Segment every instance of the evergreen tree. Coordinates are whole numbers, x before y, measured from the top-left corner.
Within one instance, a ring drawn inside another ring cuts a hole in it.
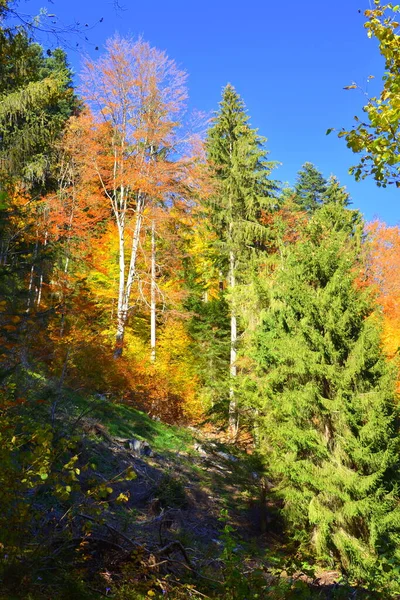
[[[327,189],[327,181],[314,165],[310,162],[306,162],[298,173],[295,188],[295,201],[301,209],[311,213],[315,211],[323,202],[323,199]]]
[[[21,29],[14,31],[6,29],[0,31],[0,86],[1,90],[0,115],[0,175],[3,183],[12,179],[21,179],[30,186],[48,187],[57,163],[55,147],[61,136],[66,120],[78,109],[79,104],[72,88],[72,73],[67,64],[65,52],[59,48],[44,55],[43,50],[38,44],[32,43],[25,31]]]
[[[398,490],[399,455],[398,412],[395,402],[394,374],[386,362],[381,349],[379,320],[369,291],[359,283],[360,272],[359,257],[364,225],[358,212],[346,209],[345,201],[328,203],[318,210],[309,221],[302,241],[286,248],[286,254],[275,274],[275,281],[264,304],[261,326],[255,336],[253,353],[257,366],[250,406],[256,412],[260,448],[276,485],[276,492],[283,501],[283,512],[294,537],[306,547],[312,546],[319,558],[330,560],[334,557],[351,577],[378,585],[384,580],[389,558],[399,565],[400,517]]]
[[[322,201],[324,204],[327,203],[332,202],[340,204],[343,206],[347,206],[351,204],[350,197],[344,186],[341,186],[336,176],[332,175],[328,180],[327,184],[326,189],[323,195]]]
[[[27,321],[31,319],[33,290],[39,300],[43,286],[49,279],[53,266],[55,246],[47,243],[46,237],[39,231],[44,210],[43,194],[56,188],[58,145],[68,117],[79,107],[71,85],[72,75],[68,67],[64,50],[57,49],[44,55],[43,50],[38,44],[32,43],[27,33],[21,28],[2,28],[0,32],[0,278],[0,293],[4,301],[9,301],[12,318],[18,320],[18,326],[11,330],[8,320],[0,319],[0,338],[6,346],[16,345],[17,334],[20,342],[28,328]]]
[[[209,207],[212,226],[218,237],[221,257],[221,273],[228,283],[228,289],[231,293],[245,270],[254,250],[261,247],[266,234],[265,227],[259,222],[263,210],[268,212],[274,204],[276,185],[269,177],[274,164],[267,160],[267,152],[264,146],[265,141],[249,124],[249,118],[242,100],[232,85],[228,84],[223,91],[220,108],[209,131],[206,146],[207,153],[215,186],[215,193]],[[233,378],[237,375],[236,361],[237,353],[237,312],[231,300],[230,315],[231,342],[230,347],[230,373]],[[237,428],[236,405],[233,395],[233,386],[231,386],[230,397],[230,426],[234,435]]]
[[[203,390],[205,408],[218,412],[225,399],[229,397],[229,384],[227,375],[229,371],[229,350],[230,346],[229,325],[229,307],[222,291],[215,297],[210,298],[205,302],[196,289],[192,287],[190,295],[185,304],[186,309],[195,315],[188,324],[188,331],[195,344],[196,368]]]

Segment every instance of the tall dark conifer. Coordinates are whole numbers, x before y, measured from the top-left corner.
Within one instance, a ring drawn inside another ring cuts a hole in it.
[[[323,202],[324,195],[327,189],[327,182],[320,171],[310,162],[306,162],[298,173],[295,188],[295,202],[301,209],[311,213],[315,211]]]
[[[51,179],[55,172],[57,161],[55,147],[60,138],[67,119],[78,109],[79,104],[72,88],[72,74],[68,66],[65,52],[59,48],[45,55],[39,45],[30,41],[26,33],[22,30],[15,32],[4,30],[0,32],[0,86],[1,90],[0,115],[0,175],[2,182],[12,179],[22,180],[25,184],[42,190],[48,188]]]
[[[221,258],[221,273],[231,295],[230,300],[230,375],[233,380],[236,376],[237,341],[238,337],[237,309],[232,300],[232,293],[243,274],[254,251],[261,246],[266,234],[265,228],[260,222],[261,212],[270,210],[275,201],[274,196],[276,185],[269,177],[274,165],[267,157],[265,146],[265,138],[260,137],[255,129],[250,127],[244,103],[232,85],[228,84],[223,91],[221,104],[208,133],[206,148],[215,190],[209,209],[212,226],[217,235]],[[231,431],[235,435],[237,428],[237,413],[232,380],[230,392],[229,418]]]
[[[0,259],[0,295],[10,303],[12,316],[19,321],[13,332],[7,332],[8,322],[0,318],[0,339],[10,346],[19,335],[19,343],[27,329],[26,320],[31,317],[33,292],[39,301],[42,288],[51,272],[54,256],[49,256],[54,247],[46,243],[46,235],[39,234],[39,226],[43,209],[42,195],[56,188],[58,163],[58,147],[66,121],[80,106],[72,88],[72,74],[67,64],[65,52],[59,48],[45,54],[39,45],[31,41],[27,32],[22,28],[2,28],[0,32]]]

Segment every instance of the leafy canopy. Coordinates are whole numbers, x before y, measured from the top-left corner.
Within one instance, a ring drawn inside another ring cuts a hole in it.
[[[357,181],[371,175],[380,187],[388,184],[394,184],[400,188],[400,133],[399,129],[400,117],[400,105],[398,100],[400,87],[400,42],[398,14],[400,10],[400,5],[382,4],[380,0],[373,0],[374,7],[365,11],[366,21],[364,26],[367,30],[368,37],[376,39],[378,43],[380,53],[385,62],[382,90],[378,96],[371,97],[363,108],[364,118],[355,117],[356,124],[350,129],[342,129],[338,137],[344,137],[349,148],[354,152],[362,155],[359,163],[350,169],[350,173],[354,175]],[[349,89],[357,89],[357,84],[352,84]]]

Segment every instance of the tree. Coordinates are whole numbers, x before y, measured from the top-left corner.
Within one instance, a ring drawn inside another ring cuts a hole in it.
[[[322,201],[323,204],[332,202],[337,203],[342,206],[348,206],[351,202],[350,197],[345,187],[346,186],[342,186],[336,176],[331,175],[328,180],[327,185]]]
[[[119,245],[119,280],[115,353],[116,359],[122,352],[126,325],[131,311],[131,290],[137,275],[136,269],[146,207],[163,203],[167,195],[172,195],[185,178],[187,161],[168,160],[167,155],[176,150],[177,127],[186,97],[185,76],[167,56],[141,40],[135,42],[117,37],[107,42],[107,54],[97,61],[87,61],[83,75],[83,91],[95,117],[92,155],[90,159],[97,175],[105,198],[109,203],[118,229]]]
[[[266,160],[267,152],[264,145],[266,140],[258,135],[256,130],[251,128],[243,101],[232,85],[228,84],[223,91],[219,110],[208,133],[206,148],[212,176],[215,184],[215,192],[209,204],[209,213],[213,229],[216,233],[221,255],[220,265],[222,275],[227,281],[228,290],[232,292],[246,264],[254,251],[261,246],[266,234],[265,227],[259,222],[263,211],[269,211],[275,202],[276,183],[268,178],[275,164]],[[237,339],[238,335],[237,310],[231,300],[230,309],[230,374],[233,381],[237,374]],[[229,421],[231,430],[234,435],[237,431],[237,414],[232,380],[230,391]]]
[[[400,228],[396,226],[390,227],[380,221],[375,221],[367,226],[368,240],[366,247],[367,252],[366,269],[369,283],[377,289],[378,301],[382,309],[383,317],[383,332],[382,339],[384,351],[390,359],[395,359],[398,366],[398,354],[400,346],[400,267],[399,263],[400,255]]]
[[[374,7],[365,11],[367,21],[364,25],[367,30],[368,37],[377,39],[379,46],[379,51],[385,62],[385,73],[383,77],[383,85],[379,96],[371,97],[363,108],[365,115],[362,119],[355,117],[356,123],[350,130],[343,128],[338,135],[345,138],[347,145],[352,151],[363,155],[359,163],[349,170],[357,180],[370,176],[374,178],[378,186],[386,187],[387,184],[395,184],[400,188],[400,167],[398,158],[400,153],[400,111],[398,103],[398,92],[400,84],[400,36],[397,32],[399,24],[396,13],[400,11],[399,5],[387,4],[381,4],[381,0],[373,0]],[[357,85],[353,83],[346,89],[357,89]],[[328,134],[333,130],[328,129]]]
[[[0,233],[1,293],[8,303],[7,311],[14,323],[2,322],[7,332],[7,344],[10,350],[6,360],[12,355],[15,362],[27,363],[28,350],[31,346],[31,338],[36,337],[39,329],[43,331],[44,317],[39,321],[32,318],[42,302],[44,285],[48,282],[52,267],[52,253],[46,229],[46,210],[43,195],[55,190],[58,160],[58,146],[68,119],[72,113],[78,110],[79,105],[71,85],[72,76],[63,51],[59,49],[44,54],[43,49],[32,41],[23,29],[0,29],[0,86],[2,91],[0,113]]]
[[[310,162],[306,162],[298,173],[295,188],[295,201],[301,209],[309,212],[313,212],[322,204],[327,188],[327,181],[314,165]]]
[[[72,88],[72,76],[63,50],[57,49],[45,57],[41,46],[31,42],[25,32],[20,30],[15,33],[2,30],[0,36],[1,59],[0,64],[0,80],[2,92],[0,115],[0,175],[3,182],[13,179],[22,179],[26,185],[40,187],[41,192],[51,184],[51,177],[54,176],[56,160],[56,145],[61,136],[68,118],[78,110],[79,104]]]
[[[312,163],[306,162],[297,175],[297,181],[292,194],[292,201],[302,210],[311,215],[320,207],[324,204],[334,201],[346,205],[350,203],[350,199],[345,187],[341,186],[339,181],[335,176],[331,175],[327,181],[322,174]],[[290,190],[285,190],[285,196],[290,196]]]
[[[253,392],[247,401],[250,410],[255,411],[259,446],[278,495],[283,501],[283,512],[293,537],[307,548],[312,547],[318,558],[329,561],[334,557],[350,577],[377,585],[390,557],[398,564],[399,516],[397,482],[399,459],[398,411],[395,404],[394,373],[386,361],[380,345],[380,321],[370,289],[362,284],[360,246],[363,235],[363,224],[358,212],[347,209],[340,203],[328,203],[316,211],[306,226],[302,240],[288,248],[275,274],[274,284],[266,290],[261,324],[254,337],[253,356],[256,364],[255,375],[251,377]]]

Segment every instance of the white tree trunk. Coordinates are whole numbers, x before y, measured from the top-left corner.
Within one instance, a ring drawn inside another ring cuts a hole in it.
[[[124,228],[122,223],[118,221],[119,251],[119,287],[118,292],[117,315],[117,328],[114,353],[114,358],[118,358],[122,354],[122,350],[125,326],[124,311],[123,312],[125,284],[125,243]]]
[[[136,220],[134,232],[132,240],[130,261],[127,275],[125,271],[125,235],[126,231],[125,224],[125,211],[120,215],[118,220],[119,246],[119,289],[117,311],[117,328],[114,354],[114,358],[118,358],[122,355],[125,330],[129,314],[131,290],[134,279],[136,275],[136,266],[143,216],[144,196],[139,192],[136,209]]]
[[[28,287],[28,292],[27,307],[25,312],[29,314],[30,310],[32,299],[32,293],[34,277],[35,267],[33,262],[31,266],[29,282]],[[39,233],[37,230],[37,235],[36,239],[35,248],[33,254],[33,260],[35,261],[37,257],[38,251],[39,237]]]
[[[155,223],[153,219],[152,223],[151,234],[151,362],[155,362],[156,358],[156,253],[155,230]]]
[[[39,308],[40,306],[42,294],[43,282],[43,270],[40,275],[39,286],[38,290],[37,303],[37,307]],[[48,239],[48,233],[46,230],[45,234],[44,243],[44,247],[48,246],[47,245]]]
[[[235,440],[238,432],[238,423],[237,406],[235,398],[234,385],[234,379],[237,375],[237,368],[236,364],[237,354],[236,346],[237,342],[237,319],[234,313],[234,306],[231,309],[231,320],[230,324],[231,328],[230,353],[230,369],[231,383],[229,395],[230,396],[229,409],[229,427],[231,435]],[[235,259],[233,251],[231,249],[229,259],[229,285],[231,292],[235,287]]]

